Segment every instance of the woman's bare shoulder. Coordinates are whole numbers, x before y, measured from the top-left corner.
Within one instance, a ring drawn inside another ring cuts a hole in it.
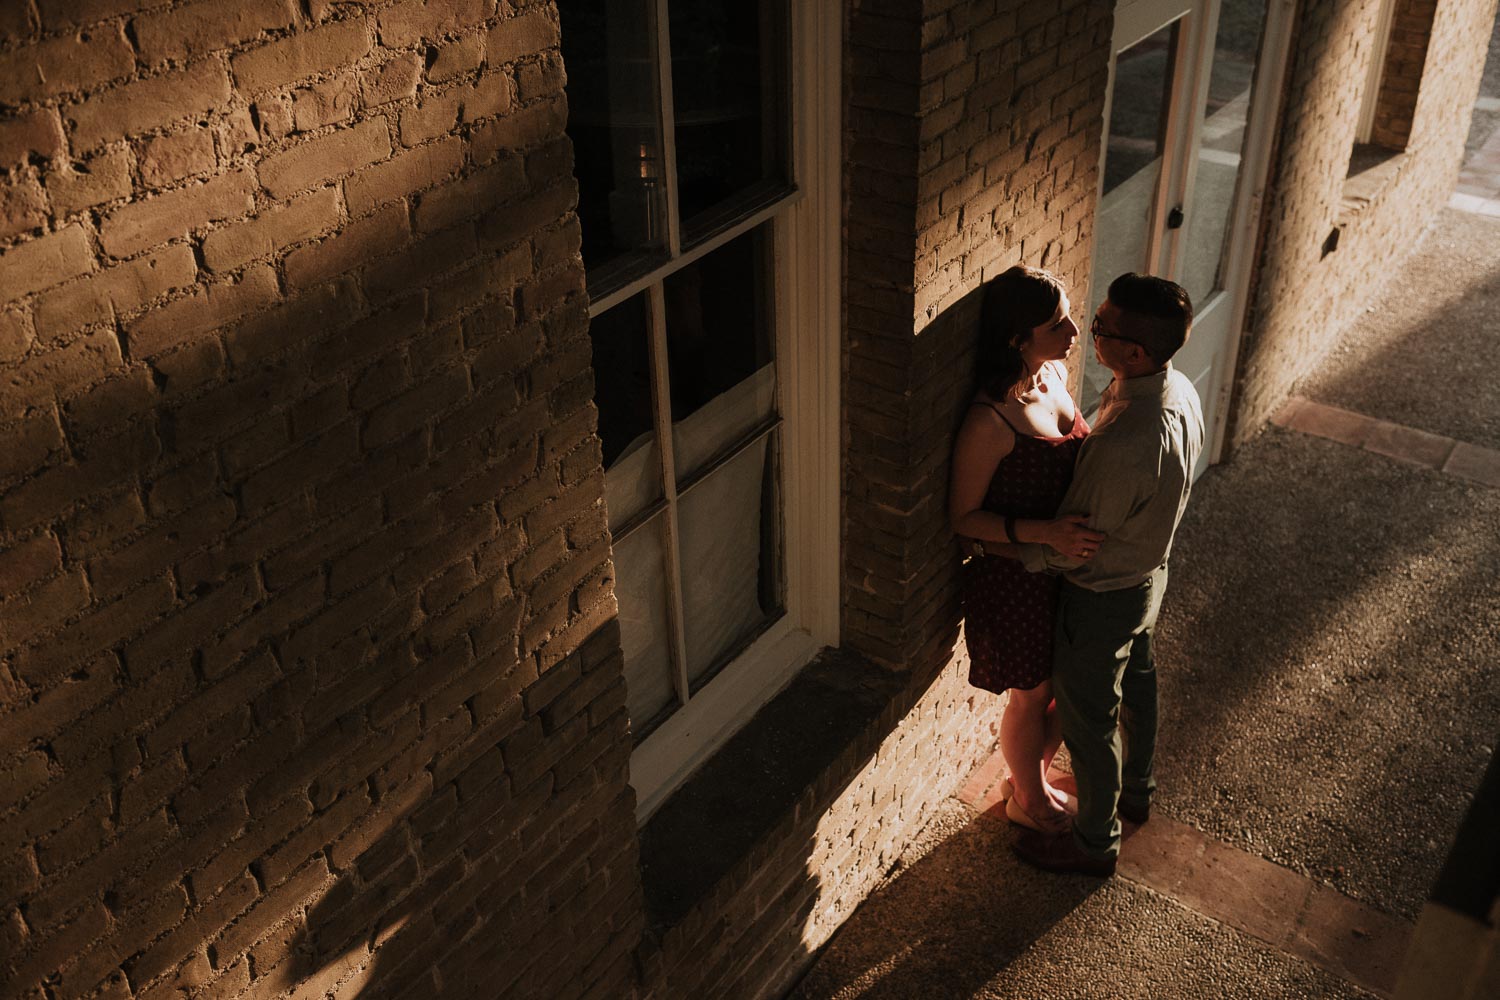
[[[997,401],[981,390],[973,397],[965,415],[962,428],[965,432],[983,436],[988,439],[1005,441],[1011,439],[1014,435],[1010,421],[1004,415],[1004,404]]]

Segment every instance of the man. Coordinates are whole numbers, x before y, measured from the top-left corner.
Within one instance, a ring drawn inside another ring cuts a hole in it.
[[[1102,395],[1097,423],[1081,448],[1073,480],[1057,514],[1088,514],[1091,527],[1107,536],[1089,561],[1071,560],[1044,546],[1025,546],[1024,562],[1033,572],[1049,569],[1064,573],[1055,626],[1053,686],[1062,729],[1077,780],[1078,810],[1070,833],[1059,834],[1024,833],[1014,848],[1022,859],[1045,870],[1113,875],[1121,841],[1120,817],[1143,823],[1149,815],[1157,719],[1157,691],[1151,643],[1163,594],[1172,539],[1186,503],[1204,435],[1200,401],[1190,380],[1170,366],[1170,359],[1188,338],[1193,308],[1184,288],[1160,277],[1128,273],[1115,279],[1091,326],[1095,355],[1115,376]],[[1129,755],[1122,765],[1122,721]]]

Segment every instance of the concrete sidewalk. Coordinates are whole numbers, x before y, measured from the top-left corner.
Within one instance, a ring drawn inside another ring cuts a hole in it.
[[[1148,825],[1127,838],[1118,876],[1107,881],[1040,874],[1017,863],[1009,848],[1015,833],[994,800],[1001,764],[982,766],[826,948],[793,996],[800,998],[1363,997],[1386,995],[1393,986],[1406,941],[1500,733],[1500,586],[1500,378],[1500,216],[1451,208],[1436,219],[1402,273],[1373,279],[1367,322],[1352,331],[1261,436],[1199,482],[1178,539],[1158,643],[1162,690],[1161,786]]]

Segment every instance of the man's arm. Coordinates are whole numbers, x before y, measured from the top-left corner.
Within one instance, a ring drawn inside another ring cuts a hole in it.
[[[1154,469],[1144,469],[1118,446],[1121,442],[1100,433],[1085,440],[1081,448],[1071,484],[1058,509],[1057,515],[1080,514],[1087,516],[1089,527],[1106,535],[1103,545],[1149,495],[1154,479]],[[1020,559],[1030,572],[1064,572],[1082,565],[1083,561],[1064,556],[1046,545],[1022,545]]]

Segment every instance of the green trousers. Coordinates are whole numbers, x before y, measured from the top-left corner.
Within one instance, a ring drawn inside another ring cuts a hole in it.
[[[1167,580],[1165,563],[1142,584],[1122,590],[1095,592],[1064,581],[1061,588],[1055,628],[1053,688],[1062,729],[1078,785],[1078,810],[1073,832],[1080,848],[1092,858],[1112,858],[1119,854],[1121,830],[1116,808],[1121,797],[1145,806],[1155,786],[1153,771],[1157,724],[1157,683],[1152,652],[1152,638]],[[1129,756],[1122,760],[1121,721]]]

